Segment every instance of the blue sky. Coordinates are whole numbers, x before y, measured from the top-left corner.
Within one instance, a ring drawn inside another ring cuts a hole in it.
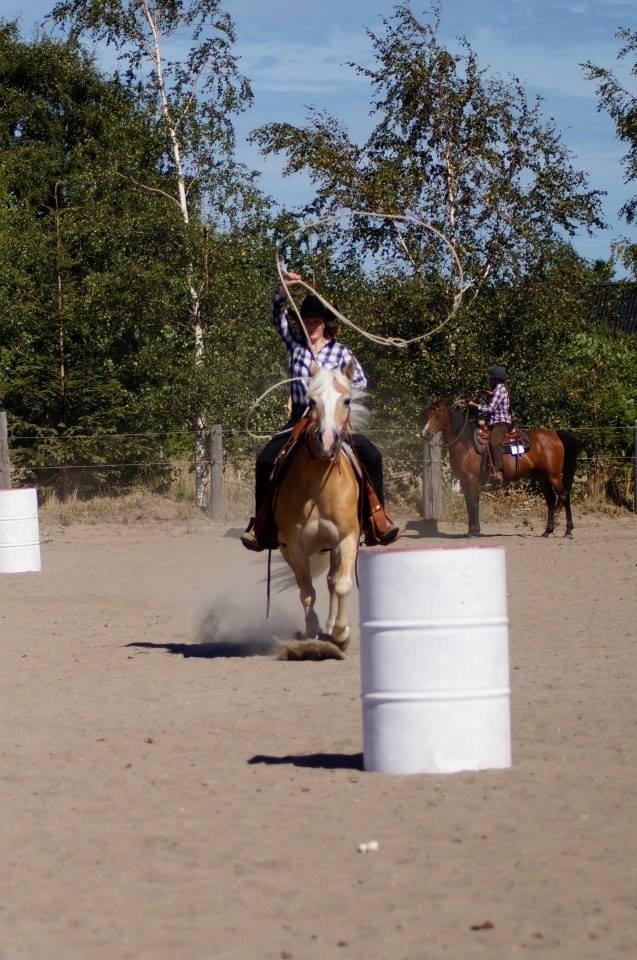
[[[450,43],[461,33],[468,38],[483,64],[499,75],[516,74],[524,81],[530,94],[543,96],[545,115],[554,117],[579,167],[588,172],[592,187],[608,191],[603,207],[610,228],[590,238],[582,234],[574,243],[581,254],[590,258],[607,256],[614,235],[628,233],[627,227],[618,221],[617,211],[631,191],[624,183],[620,160],[624,150],[607,115],[597,112],[593,85],[585,79],[579,64],[588,59],[602,65],[616,67],[617,40],[614,35],[619,26],[636,27],[637,0],[442,0],[442,39]],[[363,27],[379,28],[382,17],[392,14],[393,0],[228,0],[225,5],[236,21],[242,70],[251,79],[255,96],[254,108],[236,120],[239,159],[262,173],[262,188],[286,205],[298,205],[310,199],[311,191],[305,176],[282,178],[279,158],[263,158],[245,141],[249,130],[269,121],[303,122],[308,105],[321,107],[343,120],[356,140],[364,138],[370,128],[368,84],[345,64],[372,62],[371,46]],[[28,14],[17,0],[0,0],[0,15],[6,19],[18,18],[27,37],[53,4],[40,0],[30,0]],[[428,4],[412,2],[415,14],[425,14]],[[98,49],[97,54],[104,64],[111,62]]]

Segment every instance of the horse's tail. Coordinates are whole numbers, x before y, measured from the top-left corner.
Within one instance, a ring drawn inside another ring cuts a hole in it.
[[[578,449],[577,443],[573,435],[569,431],[563,430],[557,430],[556,432],[563,445],[564,450],[563,478],[565,494],[570,494],[574,479],[575,473]]]
[[[294,574],[291,568],[286,564],[278,568],[272,577],[272,581],[277,593],[282,593],[290,589],[297,589],[297,582]],[[317,578],[328,571],[330,560],[330,553],[328,551],[311,555],[309,562],[312,579]]]

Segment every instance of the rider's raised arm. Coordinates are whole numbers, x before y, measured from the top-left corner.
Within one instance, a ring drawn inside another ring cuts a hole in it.
[[[290,323],[287,302],[287,294],[278,290],[273,300],[271,310],[271,314],[276,330],[288,349],[291,349],[301,342],[299,337]]]
[[[288,294],[284,287],[280,287],[275,294],[271,308],[271,316],[277,331],[288,349],[292,349],[299,344],[304,345],[304,341],[294,329],[290,322],[288,306]],[[286,275],[286,280],[293,282],[297,279],[300,279],[297,274],[291,273]]]

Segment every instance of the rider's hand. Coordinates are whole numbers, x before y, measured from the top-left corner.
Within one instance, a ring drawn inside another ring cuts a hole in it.
[[[291,285],[303,281],[301,275],[297,273],[284,271],[283,273],[283,277],[287,285]]]
[[[467,400],[466,403],[467,406],[470,407],[474,408],[478,406],[478,404],[472,400]]]

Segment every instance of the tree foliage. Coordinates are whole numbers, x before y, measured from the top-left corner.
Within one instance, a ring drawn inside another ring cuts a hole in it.
[[[615,123],[618,137],[629,147],[623,159],[625,183],[629,185],[637,182],[637,95],[626,88],[615,74],[608,68],[595,65],[588,60],[584,65],[587,78],[597,82],[598,109],[607,111]],[[616,34],[622,42],[618,55],[619,60],[632,60],[630,67],[630,76],[637,79],[637,31],[621,27]],[[635,223],[637,216],[637,192],[627,199],[619,212],[629,224]],[[625,247],[626,263],[637,277],[637,245],[628,243]]]
[[[248,80],[241,75],[233,48],[236,37],[232,20],[220,0],[60,0],[49,14],[52,20],[67,30],[72,39],[87,37],[114,47],[122,64],[125,80],[145,107],[165,145],[161,173],[185,177],[184,190],[209,209],[228,213],[241,208],[237,166],[234,160],[235,139],[232,118],[251,104],[252,94]],[[181,55],[186,36],[192,44],[185,54]],[[173,190],[173,199],[179,203],[178,191]],[[249,177],[245,185],[250,193]]]
[[[371,85],[371,109],[377,123],[363,145],[354,143],[343,123],[319,110],[312,110],[305,128],[286,123],[267,124],[252,135],[265,154],[285,153],[287,173],[307,171],[316,186],[316,197],[306,212],[323,213],[343,207],[363,210],[413,214],[441,230],[457,252],[475,289],[490,278],[510,281],[523,275],[537,260],[546,245],[583,227],[601,226],[599,192],[589,189],[586,174],[576,169],[553,121],[542,118],[540,99],[530,102],[519,79],[503,80],[487,74],[467,40],[460,40],[460,53],[450,52],[439,40],[439,9],[430,23],[421,23],[407,4],[397,6],[380,33],[369,32],[377,62],[371,67],[354,67]],[[393,227],[360,222],[358,232],[369,250],[396,246]],[[420,266],[433,266],[432,254],[441,255],[427,236],[413,253]]]
[[[202,202],[204,188],[193,185],[189,196],[197,199],[187,224],[174,202],[174,161],[157,106],[143,77],[103,76],[77,39],[22,41],[14,24],[0,28],[0,405],[8,411],[13,436],[36,435],[23,450],[13,442],[14,460],[36,467],[96,463],[95,482],[116,487],[137,473],[105,465],[154,461],[177,453],[193,458],[194,422],[223,423],[229,450],[255,451],[244,435],[245,414],[255,397],[286,373],[285,353],[268,318],[270,298],[277,284],[273,240],[289,234],[299,219],[288,210],[275,214],[250,180],[227,165],[232,217]],[[608,274],[608,264],[589,266],[556,236],[595,209],[596,197],[577,187],[567,167],[557,186],[548,180],[543,194],[527,170],[507,194],[502,183],[506,139],[499,126],[511,87],[490,80],[467,53],[444,57],[432,27],[417,26],[400,7],[377,48],[394,50],[399,25],[407,46],[392,88],[390,62],[371,72],[379,123],[364,148],[353,145],[345,131],[320,120],[309,132],[284,128],[300,149],[287,161],[311,172],[318,186],[314,212],[350,203],[391,207],[404,203],[448,231],[455,209],[455,241],[482,295],[430,340],[401,351],[384,349],[347,330],[341,334],[362,361],[370,380],[374,428],[382,450],[413,456],[424,406],[437,394],[459,399],[483,390],[485,369],[497,360],[510,367],[516,417],[530,425],[621,425],[635,416],[637,373],[632,342],[591,325],[591,289]],[[395,233],[355,220],[353,245],[344,232],[331,231],[325,240],[294,236],[285,249],[290,266],[311,272],[319,290],[363,327],[409,339],[447,309],[448,287],[432,249],[416,231],[401,232],[403,261],[396,267],[387,254],[396,247]],[[413,96],[429,91],[431,109],[446,80],[450,99],[431,120],[407,110],[411,99],[398,89],[419,65]],[[452,204],[445,161],[445,127],[456,115],[452,129],[467,160]],[[273,431],[286,417],[285,389],[260,407],[251,424],[260,432]],[[499,208],[519,217],[521,236],[493,233]],[[196,364],[190,284],[194,285],[200,310],[202,354]],[[91,4],[95,16],[120,15],[122,5]],[[502,207],[489,207],[487,183],[498,184]],[[407,41],[413,32],[423,46],[413,63]],[[460,109],[466,78],[472,77],[472,98]],[[264,145],[281,129],[259,133]],[[374,269],[368,253],[384,254]],[[531,164],[534,140],[524,146]],[[39,486],[57,474],[39,474]],[[541,156],[533,169],[545,170]]]

